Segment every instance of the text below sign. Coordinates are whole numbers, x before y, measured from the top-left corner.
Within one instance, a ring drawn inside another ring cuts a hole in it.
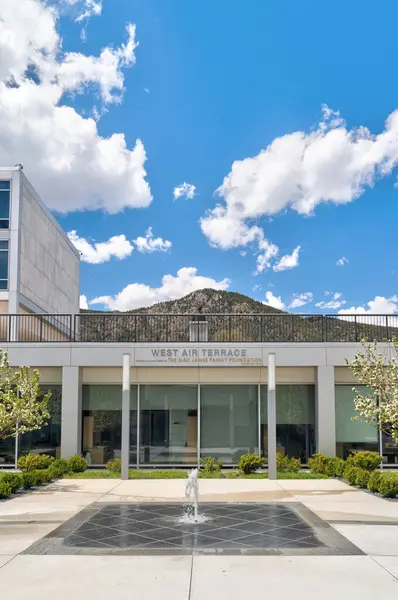
[[[211,346],[207,347],[194,348],[190,347],[180,347],[176,348],[164,347],[136,348],[135,353],[135,364],[137,367],[142,366],[227,366],[231,367],[240,366],[263,366],[262,348],[252,348],[232,347],[224,348]]]

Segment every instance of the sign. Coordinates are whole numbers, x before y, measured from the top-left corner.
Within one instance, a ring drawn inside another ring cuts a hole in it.
[[[172,347],[168,346],[148,347],[135,348],[135,366],[196,366],[226,366],[230,367],[243,366],[263,366],[262,348],[254,347],[219,347],[215,345],[200,347],[191,346],[177,347]]]

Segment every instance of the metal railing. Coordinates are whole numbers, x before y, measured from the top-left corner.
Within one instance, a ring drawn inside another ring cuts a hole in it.
[[[120,342],[143,343],[196,343],[200,340],[210,343],[293,342],[357,342],[363,339],[382,341],[398,337],[398,315],[329,315],[311,314],[307,315],[287,314],[154,314],[132,313],[84,313],[75,315],[67,314],[46,314],[0,315],[0,342],[70,342],[85,343],[100,342],[115,343]],[[192,323],[197,323],[199,335]]]

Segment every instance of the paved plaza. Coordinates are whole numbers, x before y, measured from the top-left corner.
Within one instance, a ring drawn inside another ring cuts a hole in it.
[[[254,598],[259,594],[280,599],[303,599],[320,589],[324,599],[374,599],[375,595],[396,597],[398,590],[398,502],[388,501],[335,480],[200,480],[200,510],[214,519],[198,539],[184,525],[177,537],[161,519],[177,517],[180,509],[174,505],[184,498],[184,480],[64,480],[0,503],[0,589],[11,599],[68,600],[76,596],[89,600],[107,600],[120,594],[125,599],[199,600]],[[145,545],[139,530],[145,522],[146,544],[153,547],[154,537],[163,548],[167,536],[167,544],[177,547],[153,556],[150,548],[139,553],[129,553],[134,539],[136,547]],[[228,552],[222,550],[232,536],[237,547]],[[178,548],[185,543],[189,553],[179,553]],[[194,549],[199,538],[198,553]]]

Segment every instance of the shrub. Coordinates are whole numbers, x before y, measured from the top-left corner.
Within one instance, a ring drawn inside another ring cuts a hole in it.
[[[33,472],[29,472],[27,471],[22,473],[22,478],[23,488],[25,489],[29,489],[35,486],[36,484],[36,478]]]
[[[121,459],[118,458],[107,462],[106,467],[107,470],[114,473],[121,473]]]
[[[8,484],[11,488],[11,493],[14,494],[22,487],[22,478],[20,474],[16,473],[5,473],[0,476],[0,484],[3,483]]]
[[[398,473],[383,473],[380,480],[378,490],[384,497],[389,498],[394,498],[398,496]]]
[[[345,469],[343,477],[352,485],[356,485],[357,475],[360,468],[355,466],[349,465]]]
[[[23,471],[31,471],[35,470],[46,469],[50,467],[55,460],[53,457],[43,454],[28,454],[28,455],[20,457],[17,464],[19,469]]]
[[[350,465],[362,468],[368,470],[374,470],[380,467],[382,459],[381,455],[376,452],[366,451],[353,452],[348,458],[346,462]]]
[[[359,469],[357,472],[356,479],[356,483],[360,488],[367,489],[369,479],[370,475],[370,471],[369,471],[365,469]]]
[[[257,470],[264,465],[264,458],[256,454],[247,454],[242,455],[239,461],[238,466],[240,471],[244,474],[249,474],[253,473]]]
[[[61,478],[69,472],[69,465],[68,460],[62,458],[55,460],[52,464],[50,468],[51,468],[54,474],[55,478]]]
[[[382,476],[382,472],[380,471],[375,470],[371,472],[370,473],[370,474],[368,482],[368,489],[373,492],[377,492],[379,491],[379,487]]]
[[[48,483],[52,481],[56,478],[54,471],[52,467],[47,468],[49,469],[41,470],[40,472],[42,476],[43,482],[44,483]]]
[[[0,481],[0,499],[6,499],[10,497],[12,493],[12,489],[9,483],[3,482],[5,481]]]
[[[301,463],[299,459],[295,458],[290,458],[286,456],[279,452],[278,451],[276,458],[277,472],[299,472],[301,468]]]
[[[201,459],[200,463],[203,470],[207,473],[218,473],[221,471],[223,464],[221,461],[218,461],[214,458],[210,456],[205,458]]]
[[[329,458],[329,459],[326,465],[325,472],[328,476],[335,477],[342,477],[346,466],[346,462],[342,459],[337,457]]]
[[[88,465],[88,464],[87,460],[80,456],[76,454],[76,455],[70,457],[68,460],[69,471],[73,473],[76,473],[83,472],[87,469]]]
[[[30,472],[33,476],[34,486],[37,487],[41,486],[45,481],[45,470],[41,469],[38,469],[34,471],[30,471]]]
[[[327,466],[328,468],[329,463],[332,459],[321,453],[316,453],[312,457],[308,459],[308,465],[311,472],[326,474]]]

